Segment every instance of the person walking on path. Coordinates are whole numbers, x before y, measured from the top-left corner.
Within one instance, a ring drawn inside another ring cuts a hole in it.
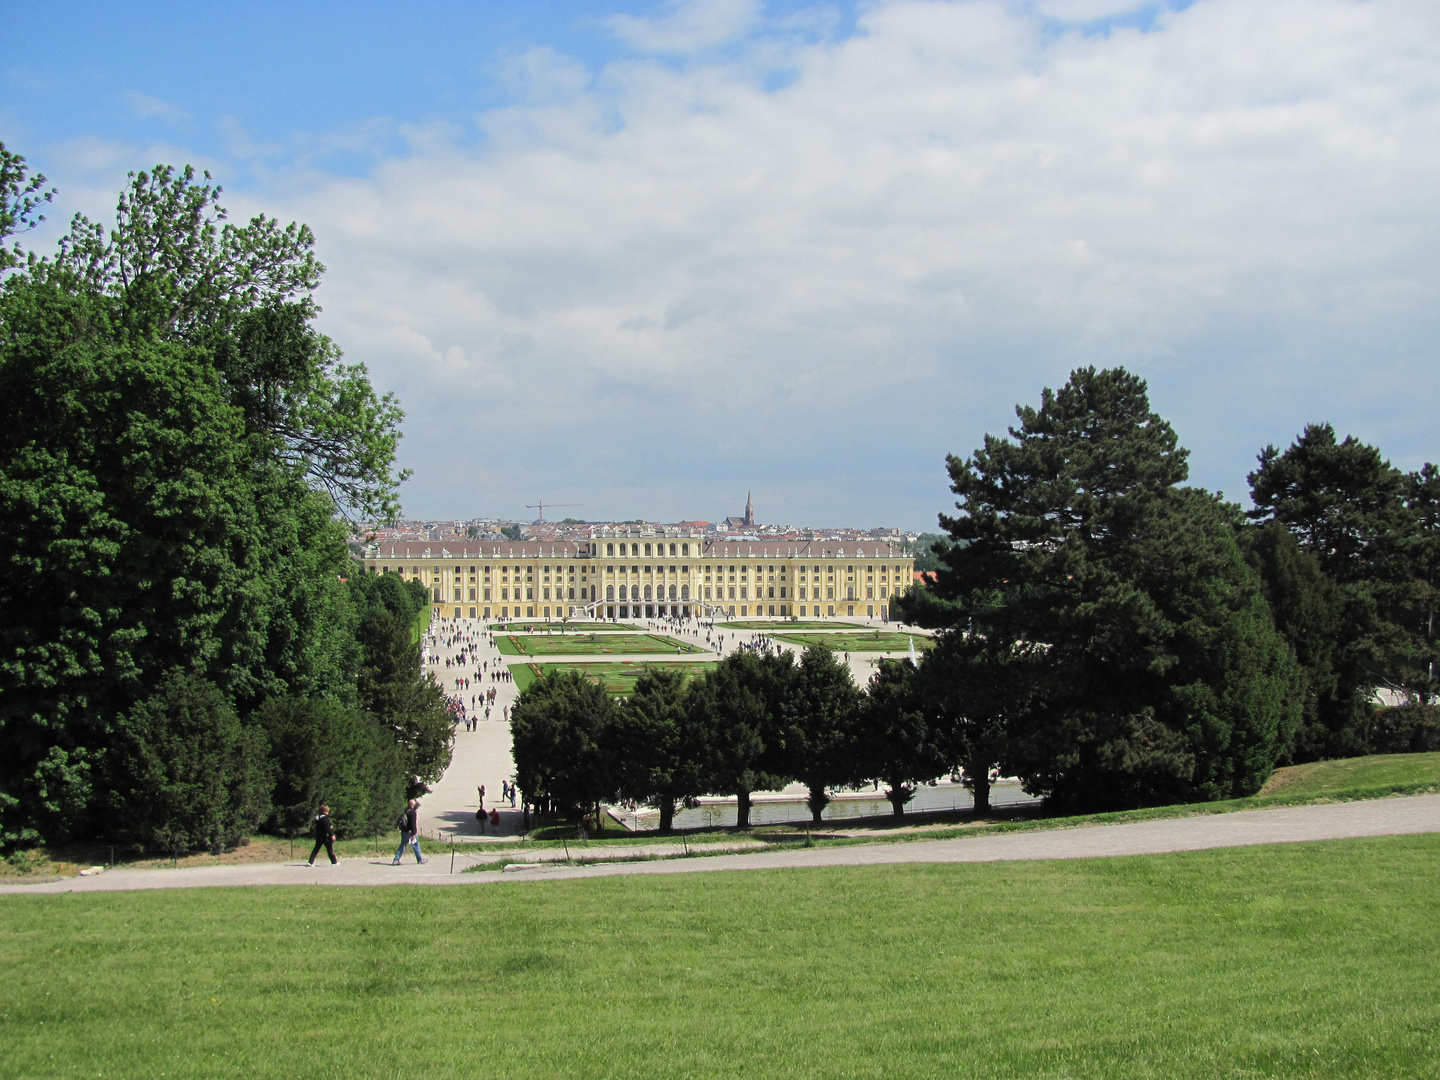
[[[492,808],[489,815],[489,819],[492,831],[495,835],[499,835],[500,817],[498,809]]]
[[[404,851],[407,845],[411,846],[415,855],[417,863],[423,863],[427,861],[422,855],[418,839],[417,800],[410,799],[406,810],[402,812],[399,822],[401,837],[392,865],[399,865]]]
[[[329,816],[329,809],[327,805],[321,805],[319,814],[315,816],[313,828],[315,843],[308,860],[308,865],[313,866],[316,856],[323,846],[329,856],[331,864],[336,865],[338,861],[334,853],[333,846],[335,835],[333,825]]]

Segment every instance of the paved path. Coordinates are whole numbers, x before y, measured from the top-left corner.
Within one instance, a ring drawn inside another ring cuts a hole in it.
[[[1360,802],[1259,810],[1150,822],[968,837],[949,840],[776,850],[643,863],[584,866],[550,865],[510,872],[450,873],[450,851],[432,845],[427,864],[392,867],[387,858],[345,860],[338,866],[307,867],[304,862],[165,870],[114,870],[97,876],[46,883],[0,886],[0,893],[40,893],[252,885],[311,884],[349,885],[406,884],[486,884],[520,880],[584,878],[625,874],[658,874],[799,867],[1063,859],[1148,854],[1277,843],[1440,832],[1440,795],[1421,795]],[[466,854],[456,854],[455,871],[466,865]]]

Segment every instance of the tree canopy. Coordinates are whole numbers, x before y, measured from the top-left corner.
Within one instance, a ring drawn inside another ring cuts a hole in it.
[[[919,590],[896,605],[902,618],[980,637],[991,660],[1015,666],[1001,681],[1020,691],[1006,722],[1006,758],[1032,791],[1066,806],[1124,805],[1247,794],[1257,789],[1290,739],[1299,716],[1285,694],[1295,681],[1294,658],[1270,624],[1258,577],[1245,561],[1235,538],[1240,512],[1205,492],[1179,487],[1187,477],[1186,453],[1170,426],[1150,409],[1144,381],[1121,369],[1083,368],[1058,391],[1044,390],[1039,409],[1021,406],[1007,440],[989,435],[971,457],[947,459],[960,515],[940,517],[953,540],[934,588]]]
[[[117,820],[105,792],[120,746],[164,745],[155,725],[195,712],[146,706],[163,687],[211,685],[247,730],[260,706],[273,698],[325,699],[350,710],[391,705],[361,700],[356,685],[369,644],[345,579],[354,575],[344,514],[389,517],[398,509],[394,456],[402,415],[393,398],[374,393],[363,366],[342,364],[338,348],[315,329],[312,292],[322,273],[308,228],[259,216],[242,226],[230,223],[209,178],[163,166],[132,175],[109,228],[77,215],[53,255],[21,257],[5,238],[32,222],[47,193],[18,156],[0,149],[0,387],[0,524],[10,541],[0,569],[0,842],[96,834]],[[404,680],[421,693],[417,652]]]

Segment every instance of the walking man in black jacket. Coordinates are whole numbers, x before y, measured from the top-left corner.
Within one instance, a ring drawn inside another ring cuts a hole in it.
[[[409,799],[407,809],[403,812],[400,823],[401,838],[392,865],[400,865],[401,857],[407,845],[411,846],[415,855],[417,863],[427,862],[422,856],[418,838],[418,817],[417,813],[418,803],[416,799]]]
[[[321,805],[319,814],[314,818],[314,830],[315,844],[309,857],[308,865],[313,866],[315,858],[323,846],[329,856],[332,865],[337,864],[337,860],[334,853],[333,846],[335,835],[333,825],[329,816],[329,809],[327,805]]]

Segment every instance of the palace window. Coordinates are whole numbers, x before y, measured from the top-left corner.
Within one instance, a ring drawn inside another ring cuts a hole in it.
[[[615,590],[613,585],[606,585],[606,600],[609,601],[615,599]]]
[[[614,557],[614,543],[610,543],[606,545],[606,553],[607,557]]]

